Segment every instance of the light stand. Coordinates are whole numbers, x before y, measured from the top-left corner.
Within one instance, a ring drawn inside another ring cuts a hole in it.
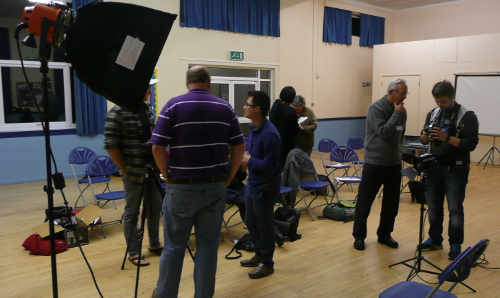
[[[488,165],[489,161],[491,161],[491,165],[495,165],[494,161],[494,157],[495,151],[499,153],[500,153],[499,149],[495,146],[495,141],[496,137],[497,136],[493,135],[493,145],[482,158],[477,164],[479,165],[483,160],[483,159],[487,157],[486,161],[483,168],[484,170],[487,165]]]
[[[389,265],[389,268],[401,264],[411,268],[411,270],[406,280],[409,281],[416,276],[421,272],[438,275],[443,271],[441,269],[429,261],[425,259],[422,253],[422,244],[424,236],[424,214],[426,210],[424,206],[425,202],[426,202],[425,197],[425,191],[421,194],[424,196],[420,200],[420,212],[419,237],[417,249],[417,256],[406,260]],[[435,272],[427,270],[423,270],[421,266],[422,260],[441,272]],[[418,173],[422,178],[422,182],[425,188],[426,173]],[[463,285],[475,293],[476,291],[467,285],[462,282],[459,283]],[[412,260],[413,265],[407,264]],[[411,179],[412,181],[415,179]]]

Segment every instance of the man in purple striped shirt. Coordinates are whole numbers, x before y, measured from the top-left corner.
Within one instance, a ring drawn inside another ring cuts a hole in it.
[[[153,155],[158,166],[168,185],[163,207],[164,237],[165,245],[160,261],[160,271],[157,287],[157,297],[177,297],[186,247],[194,225],[197,248],[195,258],[194,280],[195,284],[195,297],[213,297],[215,289],[215,279],[217,264],[217,253],[225,203],[226,188],[234,176],[240,165],[245,148],[237,116],[228,102],[210,94],[210,76],[207,69],[201,66],[195,66],[188,69],[186,85],[189,91],[168,101],[160,114],[150,141],[153,145]],[[168,159],[165,151],[168,146],[171,154]]]

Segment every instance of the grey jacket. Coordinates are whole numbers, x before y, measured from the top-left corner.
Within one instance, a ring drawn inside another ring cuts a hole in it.
[[[364,159],[365,163],[384,166],[393,166],[401,163],[402,149],[402,143],[405,132],[407,116],[406,113],[396,110],[390,104],[386,95],[374,102],[369,106],[366,121],[366,133],[364,153]]]
[[[297,190],[299,183],[303,181],[316,180],[316,170],[313,163],[309,157],[306,153],[299,149],[292,149],[288,155],[286,161],[283,171],[281,185],[291,187],[292,191],[286,196],[286,201],[293,206],[296,200]]]

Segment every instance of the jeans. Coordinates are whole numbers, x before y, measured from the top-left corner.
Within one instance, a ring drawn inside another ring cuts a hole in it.
[[[430,226],[429,231],[429,235],[435,242],[440,243],[443,241],[442,233],[443,233],[444,207],[444,201],[445,195],[447,200],[449,215],[448,235],[450,244],[462,244],[464,240],[464,213],[463,204],[465,197],[466,184],[468,183],[468,179],[469,171],[459,172],[454,173],[450,172],[447,166],[436,165],[427,172],[427,176],[425,181],[426,189],[426,199],[429,211],[428,214]]]
[[[251,237],[252,242],[254,246],[255,253],[266,267],[273,268],[274,264],[273,257],[275,249],[275,237],[274,212],[274,205],[279,195],[279,189],[276,191],[265,191],[247,190],[245,197],[246,211],[245,224],[246,224]]]
[[[126,177],[123,177],[122,180],[124,185],[125,201],[125,205],[123,217],[123,229],[126,242],[130,241],[128,251],[130,256],[134,256],[139,254],[140,247],[139,242],[137,225],[139,214],[141,201],[140,198],[142,185],[133,182]],[[162,201],[161,194],[160,192],[156,187],[152,180],[150,185],[149,185],[147,190],[151,195],[149,200],[145,195],[143,199],[144,203],[149,202],[151,205],[147,217],[147,226],[149,238],[149,247],[160,247],[159,232],[159,225]]]
[[[394,227],[395,219],[398,213],[400,196],[400,188],[402,176],[400,164],[392,166],[382,166],[365,163],[363,170],[362,177],[358,192],[358,198],[356,203],[355,218],[353,229],[353,235],[356,240],[364,240],[367,235],[367,219],[370,213],[373,202],[381,186],[383,185],[383,195],[379,226],[376,234],[380,238],[390,237]]]
[[[194,225],[196,246],[194,274],[195,292],[195,297],[210,297],[214,296],[219,241],[225,204],[226,188],[224,181],[219,183],[193,184],[170,184],[167,189],[166,197],[163,203],[164,233],[164,250],[160,259],[160,271],[157,286],[158,297],[177,297],[186,248]]]

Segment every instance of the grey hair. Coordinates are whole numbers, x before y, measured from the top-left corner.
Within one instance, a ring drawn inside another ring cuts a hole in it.
[[[400,83],[404,83],[406,86],[406,80],[402,79],[403,78],[395,77],[389,84],[387,89],[387,93],[388,95],[390,90],[394,90],[397,91],[397,85]]]
[[[301,106],[305,107],[306,105],[305,98],[303,97],[304,96],[299,95],[295,96],[292,106]]]

